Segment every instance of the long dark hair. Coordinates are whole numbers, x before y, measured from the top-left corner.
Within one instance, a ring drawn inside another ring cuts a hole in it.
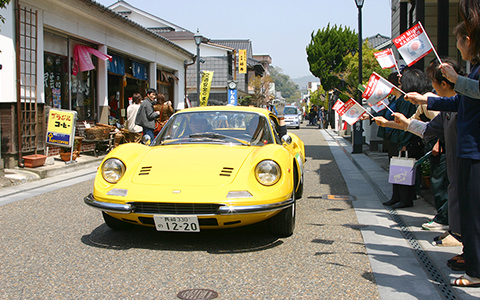
[[[470,46],[471,55],[478,60],[478,56],[480,52],[480,1],[476,0],[459,0],[459,12],[465,24],[466,28],[467,35],[469,36],[471,41]]]

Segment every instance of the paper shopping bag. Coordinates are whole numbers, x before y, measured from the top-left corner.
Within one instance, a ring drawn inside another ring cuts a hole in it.
[[[415,185],[415,173],[416,166],[415,164],[416,160],[412,158],[404,157],[392,157],[390,161],[389,176],[389,183],[399,184],[404,185]]]

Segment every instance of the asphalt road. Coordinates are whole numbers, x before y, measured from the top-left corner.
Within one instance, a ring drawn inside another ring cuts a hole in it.
[[[83,205],[83,197],[92,191],[93,179],[55,190],[0,206],[0,283],[0,299],[176,299],[180,291],[199,288],[212,290],[218,293],[218,299],[377,299],[378,292],[351,201],[325,199],[324,195],[348,195],[348,190],[329,149],[319,130],[313,127],[304,126],[299,130],[289,130],[304,139],[308,161],[305,167],[304,197],[298,201],[296,230],[293,236],[283,239],[273,238],[263,224],[237,229],[196,233],[162,233],[147,229],[139,229],[122,232],[111,231],[104,223],[100,212]]]

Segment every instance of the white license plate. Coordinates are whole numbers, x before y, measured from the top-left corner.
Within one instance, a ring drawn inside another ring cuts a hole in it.
[[[155,226],[157,231],[161,231],[184,232],[199,232],[200,230],[199,224],[197,216],[175,215],[163,215],[159,216],[153,215]]]

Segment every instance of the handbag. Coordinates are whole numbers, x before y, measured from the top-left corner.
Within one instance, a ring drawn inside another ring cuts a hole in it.
[[[408,151],[406,151],[406,157],[402,157],[400,152],[398,157],[393,157],[390,159],[389,176],[389,183],[405,185],[409,185],[410,186],[415,184],[415,174],[416,174],[415,170],[417,166],[415,158],[408,158]]]

